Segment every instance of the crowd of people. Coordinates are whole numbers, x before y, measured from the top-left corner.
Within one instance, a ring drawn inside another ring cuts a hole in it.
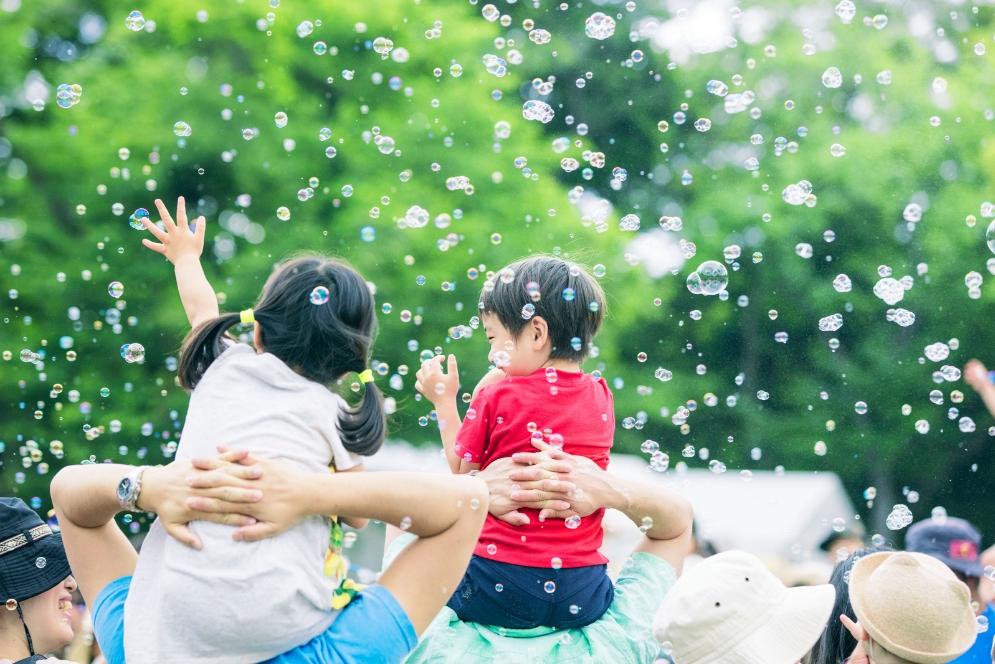
[[[385,437],[384,403],[368,364],[376,328],[372,294],[363,277],[343,261],[309,254],[276,266],[254,308],[224,315],[200,264],[207,220],[188,220],[182,198],[174,219],[159,200],[160,226],[147,221],[145,246],[169,259],[191,329],[179,357],[179,381],[192,392],[180,446],[170,464],[150,467],[108,463],[66,466],[51,481],[54,517],[46,522],[16,497],[0,502],[0,664],[44,661],[51,652],[82,663],[402,662],[611,662],[697,664],[924,664],[993,662],[995,548],[982,552],[981,533],[965,520],[938,514],[909,528],[902,551],[864,542],[862,533],[848,532],[827,545],[836,563],[830,579],[787,584],[748,551],[716,551],[695,537],[692,504],[657,482],[627,480],[608,470],[614,426],[612,393],[601,375],[580,369],[605,318],[600,285],[581,267],[554,256],[530,256],[488,276],[475,323],[487,337],[493,370],[474,389],[464,416],[459,415],[460,381],[455,356],[430,358],[417,374],[416,391],[432,405],[451,474],[363,471],[364,458],[376,452]],[[371,518],[390,525],[382,570],[374,585],[361,586],[347,576],[342,524],[361,529]],[[618,509],[638,527],[642,536],[613,578],[601,552],[603,513]],[[158,515],[139,552],[114,520],[123,511]],[[968,382],[995,408],[995,387],[984,367],[973,361],[965,371]],[[357,373],[363,400],[353,407],[329,389],[349,373]]]

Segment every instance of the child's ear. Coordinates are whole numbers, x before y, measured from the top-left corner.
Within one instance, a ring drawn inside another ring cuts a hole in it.
[[[534,347],[537,351],[545,345],[549,338],[548,329],[548,325],[544,318],[540,316],[534,316],[531,320],[531,329]]]

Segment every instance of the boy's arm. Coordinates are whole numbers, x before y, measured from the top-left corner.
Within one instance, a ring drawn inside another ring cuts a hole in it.
[[[163,222],[164,229],[160,229],[146,219],[144,225],[160,242],[143,239],[143,244],[148,248],[163,255],[173,264],[178,292],[190,325],[194,328],[206,321],[216,317],[220,314],[216,295],[203,270],[200,259],[204,244],[206,220],[202,215],[195,220],[195,228],[191,231],[187,218],[184,198],[179,196],[177,204],[177,220],[174,222],[163,202],[157,198],[155,203]]]
[[[462,426],[456,403],[459,386],[458,366],[454,355],[449,355],[447,361],[447,373],[442,372],[442,356],[437,356],[423,363],[416,375],[416,389],[430,401],[435,407],[442,442],[447,462],[452,472],[456,474],[464,474],[479,468],[479,464],[466,462],[456,451],[456,441]]]

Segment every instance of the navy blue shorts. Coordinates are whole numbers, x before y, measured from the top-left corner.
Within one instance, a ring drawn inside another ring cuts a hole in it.
[[[539,626],[546,626],[558,629],[579,628],[594,622],[604,614],[614,598],[614,588],[605,565],[555,569],[522,566],[490,560],[475,555],[471,558],[467,571],[448,604],[461,620],[511,629],[527,629]]]

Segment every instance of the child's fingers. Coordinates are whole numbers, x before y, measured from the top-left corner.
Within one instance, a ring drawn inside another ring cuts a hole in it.
[[[416,380],[415,387],[416,391],[422,394],[426,394],[423,386],[420,380]]]
[[[155,200],[155,205],[168,232],[176,229],[176,225],[171,217],[167,208],[160,198]]]
[[[447,362],[447,373],[454,375],[458,374],[458,369],[456,356],[453,354],[449,354]]]
[[[863,634],[862,628],[845,614],[841,614],[840,619],[843,625],[855,640],[861,641]]]
[[[206,218],[202,215],[195,220],[195,226],[194,233],[196,237],[202,240],[205,236]]]
[[[168,236],[166,232],[161,229],[149,219],[145,218],[142,222],[144,227],[157,239],[162,242],[165,242]]]
[[[153,251],[162,255],[165,255],[166,251],[166,248],[164,244],[154,242],[146,238],[142,238],[142,243],[145,247]]]
[[[258,521],[254,518],[250,516],[239,514],[225,514],[203,513],[197,515],[197,520],[201,520],[233,526],[242,527],[256,524]]]
[[[188,226],[188,222],[186,213],[185,200],[184,196],[179,196],[177,200],[177,226],[184,229]]]

